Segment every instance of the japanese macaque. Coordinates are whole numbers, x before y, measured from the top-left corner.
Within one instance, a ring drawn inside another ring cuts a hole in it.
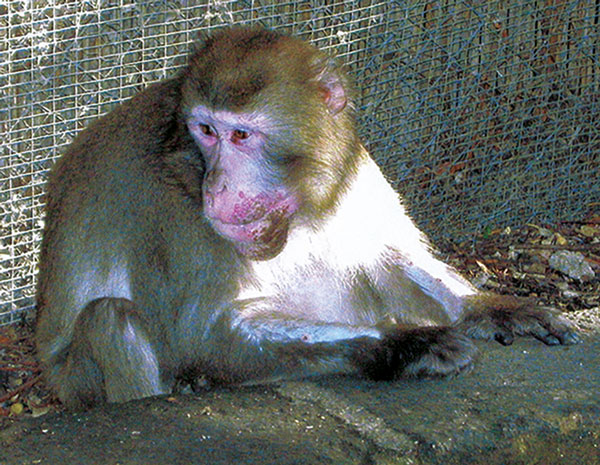
[[[203,376],[211,383],[252,383],[334,373],[356,374],[386,381],[412,375],[429,376],[456,374],[472,365],[476,352],[472,337],[511,343],[516,335],[532,336],[550,345],[576,343],[579,337],[559,314],[525,300],[479,292],[450,267],[433,257],[427,240],[408,217],[398,197],[362,145],[357,134],[352,91],[348,79],[332,59],[301,40],[263,29],[234,28],[215,33],[198,45],[187,66],[173,78],[151,86],[82,131],[53,169],[48,185],[47,212],[41,255],[38,294],[37,350],[48,382],[65,405],[80,409],[101,402],[117,402],[170,392],[178,379]]]

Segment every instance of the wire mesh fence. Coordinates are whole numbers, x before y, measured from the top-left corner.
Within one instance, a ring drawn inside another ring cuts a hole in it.
[[[171,75],[186,62],[186,54],[200,31],[234,23],[258,24],[295,33],[340,57],[348,66],[358,88],[361,132],[367,145],[420,224],[435,239],[464,237],[494,226],[577,219],[600,207],[600,185],[597,174],[600,165],[599,38],[600,0],[480,1],[302,0],[194,1],[6,0],[0,8],[0,324],[12,322],[34,305],[36,262],[43,224],[44,182],[51,165],[81,128],[148,84]]]

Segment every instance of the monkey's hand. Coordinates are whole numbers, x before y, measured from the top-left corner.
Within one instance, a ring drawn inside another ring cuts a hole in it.
[[[390,380],[405,376],[411,376],[430,377],[452,375],[470,369],[474,361],[477,351],[472,341],[463,334],[451,327],[415,327],[409,328],[397,326],[385,330],[383,338],[374,343],[374,347],[364,350],[357,351],[355,360],[364,375],[374,380]]]
[[[490,293],[467,297],[464,313],[454,326],[472,338],[497,341],[504,345],[511,345],[515,336],[531,336],[549,345],[567,345],[582,342],[573,325],[557,310],[546,307],[539,307],[529,300],[510,296],[496,295]]]

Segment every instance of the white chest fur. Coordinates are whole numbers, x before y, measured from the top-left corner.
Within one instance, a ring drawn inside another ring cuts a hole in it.
[[[432,256],[425,238],[405,212],[399,198],[372,159],[368,157],[360,167],[355,180],[340,202],[336,211],[318,231],[304,226],[292,230],[283,251],[273,259],[252,263],[252,269],[255,281],[240,292],[239,299],[279,295],[283,291],[295,287],[294,294],[305,292],[307,299],[320,306],[339,305],[344,296],[343,284],[330,277],[342,277],[358,269],[368,272],[379,265],[383,256],[391,249],[401,253],[404,265],[415,270],[414,280],[425,287],[424,292],[428,293],[427,282],[437,281],[444,283],[450,293],[459,296],[475,293],[474,289],[445,264]],[[424,274],[428,280],[419,281]]]

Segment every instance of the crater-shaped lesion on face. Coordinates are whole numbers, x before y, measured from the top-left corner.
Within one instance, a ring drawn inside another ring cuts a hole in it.
[[[249,258],[258,260],[272,258],[282,250],[286,242],[291,219],[297,208],[297,203],[293,196],[285,196],[279,192],[269,193],[261,193],[254,197],[245,197],[241,191],[237,194],[240,198],[238,202],[232,204],[233,215],[224,220],[220,219],[217,211],[214,216],[208,216],[210,223],[217,232],[227,239],[233,242],[238,251]]]

